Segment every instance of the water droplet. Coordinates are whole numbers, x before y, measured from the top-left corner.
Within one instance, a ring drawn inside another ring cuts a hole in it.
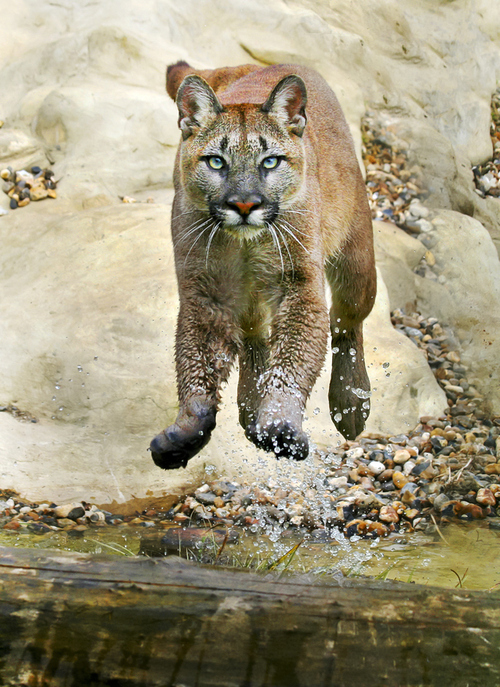
[[[81,365],[77,365],[77,368],[78,372],[82,372],[83,370],[82,366]]]
[[[339,348],[337,347],[333,347],[332,349],[332,353],[335,354],[337,354],[339,352]]]
[[[354,348],[350,348],[349,350],[349,354],[352,356],[355,356],[356,354],[356,350]]]
[[[314,409],[313,413],[314,415],[318,415],[320,412],[320,408],[318,407]]]
[[[64,409],[64,407],[62,406],[61,407],[60,406],[58,410],[60,411],[63,411]]]
[[[52,400],[54,402],[57,400],[55,395],[54,397],[53,395]]]
[[[342,414],[340,413],[336,413],[334,416],[334,421],[336,422],[340,422],[342,419]]]
[[[59,390],[61,388],[60,385],[56,384],[55,387],[56,390]]]
[[[383,368],[385,369],[389,367],[390,365],[390,363],[388,362],[384,362],[382,365]]]

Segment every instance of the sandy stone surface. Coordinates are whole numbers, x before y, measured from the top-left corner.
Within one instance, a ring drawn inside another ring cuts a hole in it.
[[[3,488],[13,488],[30,498],[63,501],[87,498],[99,503],[166,494],[206,479],[208,472],[240,479],[263,463],[272,474],[274,458],[260,454],[245,439],[236,419],[234,400],[236,377],[232,377],[212,441],[187,469],[165,474],[154,467],[147,451],[150,439],[176,416],[173,344],[177,299],[169,232],[172,168],[178,137],[176,109],[164,92],[165,65],[182,58],[199,67],[291,61],[316,67],[337,91],[361,156],[360,118],[370,109],[406,143],[414,164],[422,168],[430,193],[427,203],[433,210],[433,252],[447,283],[431,282],[414,274],[427,246],[392,227],[375,228],[380,281],[377,306],[366,324],[366,356],[374,390],[368,430],[395,434],[413,428],[421,415],[438,415],[447,402],[419,349],[390,325],[389,310],[413,300],[426,317],[436,316],[456,332],[465,362],[474,367],[475,383],[498,410],[498,313],[500,267],[494,246],[500,242],[500,199],[477,196],[470,167],[492,155],[489,135],[490,97],[500,76],[500,20],[490,2],[432,3],[370,0],[355,7],[348,1],[293,0],[157,3],[116,2],[39,4],[18,0],[3,17],[0,29],[0,167],[52,166],[58,180],[58,197],[11,211],[5,194],[0,194],[1,265],[0,270],[0,404],[14,404],[39,422],[25,422],[0,412],[0,477]],[[342,441],[329,420],[326,401],[327,367],[312,394],[305,426],[321,451]],[[123,195],[145,202],[123,205]]]

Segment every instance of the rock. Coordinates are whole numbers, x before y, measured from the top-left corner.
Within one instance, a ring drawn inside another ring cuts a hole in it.
[[[395,452],[393,457],[394,463],[395,463],[399,465],[403,465],[410,459],[411,455],[409,451],[405,449],[400,449]]]
[[[399,522],[399,516],[395,510],[392,506],[382,506],[379,513],[379,518],[384,522],[391,522],[395,523]]]
[[[434,500],[433,505],[434,509],[439,513],[440,512],[451,502],[449,498],[446,494],[442,493],[437,496]]]
[[[332,477],[328,478],[327,483],[328,483],[328,487],[333,490],[342,488],[347,486],[348,482],[348,480],[346,476],[341,476],[337,477]]]
[[[34,534],[41,535],[49,533],[52,531],[50,527],[44,523],[40,522],[31,522],[27,524],[27,529]]]
[[[214,505],[214,503],[216,499],[217,498],[215,494],[211,492],[206,492],[202,493],[198,490],[195,494],[197,499],[201,504],[206,505]]]
[[[482,506],[496,506],[496,499],[492,491],[488,488],[482,488],[477,491],[476,498],[476,502]]]
[[[385,466],[382,462],[378,461],[372,461],[367,465],[368,469],[373,475],[378,476],[385,471]]]
[[[389,533],[387,526],[379,522],[366,521],[361,519],[357,519],[349,522],[345,527],[345,532],[346,536],[351,537],[356,535],[368,538],[374,538],[382,536],[387,536]]]
[[[395,471],[392,476],[392,478],[393,482],[396,487],[396,488],[400,489],[405,485],[408,483],[408,478],[402,473],[398,471]]]
[[[484,472],[487,474],[495,474],[500,475],[500,463],[489,463],[491,464],[487,464],[484,468]]]
[[[84,507],[80,504],[64,504],[66,505],[57,506],[54,510],[54,514],[56,518],[67,518],[73,521],[85,515],[85,511]]]

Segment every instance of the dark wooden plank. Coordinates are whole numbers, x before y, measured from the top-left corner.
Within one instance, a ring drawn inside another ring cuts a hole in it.
[[[236,570],[205,569],[176,558],[138,559],[17,549],[0,549],[0,685],[61,686],[79,687],[105,685],[256,687],[310,687],[436,685],[447,687],[500,685],[500,594],[450,590],[402,584],[352,580],[340,583],[312,584],[302,578],[279,579]]]

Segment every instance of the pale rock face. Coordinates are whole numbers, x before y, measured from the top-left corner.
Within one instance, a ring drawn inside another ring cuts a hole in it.
[[[485,395],[495,413],[500,413],[500,309],[500,262],[493,242],[488,232],[477,220],[453,211],[440,211],[432,221],[434,229],[430,235],[433,241],[432,251],[436,259],[436,266],[443,283],[417,277],[416,286],[417,303],[422,312],[432,313],[444,323],[453,326],[460,342],[463,362],[471,369],[470,377],[478,379],[480,392]]]
[[[490,157],[489,101],[500,75],[500,27],[497,9],[488,1],[428,2],[421,0],[368,0],[364,2],[309,0],[230,0],[213,4],[193,0],[138,3],[132,0],[46,4],[17,0],[0,21],[0,120],[0,161],[18,168],[51,162],[59,181],[57,201],[46,200],[0,217],[2,247],[0,277],[0,403],[14,402],[40,419],[39,424],[24,424],[0,412],[0,472],[3,486],[16,489],[28,497],[70,502],[85,498],[107,503],[139,496],[167,494],[212,475],[240,476],[312,470],[317,457],[303,466],[289,466],[259,452],[245,439],[236,418],[234,373],[230,381],[212,441],[184,470],[164,474],[154,466],[146,449],[151,438],[174,419],[176,412],[173,346],[177,301],[169,228],[173,161],[179,137],[176,108],[164,93],[165,65],[183,58],[198,67],[289,61],[316,67],[336,91],[361,154],[360,119],[367,108],[377,113],[408,146],[413,161],[421,166],[430,188],[429,207],[457,210],[477,217],[485,226],[456,213],[439,212],[434,220],[435,258],[447,281],[442,286],[413,274],[424,246],[391,227],[376,227],[379,297],[365,328],[367,365],[374,389],[368,430],[395,433],[413,428],[420,414],[441,414],[445,399],[417,347],[391,327],[388,313],[398,300],[417,302],[424,312],[458,328],[465,361],[474,368],[478,384],[497,404],[498,376],[489,377],[498,354],[498,267],[488,234],[500,245],[500,201],[475,194],[470,165]],[[322,452],[341,441],[328,416],[328,361],[310,399],[305,426]],[[154,204],[120,205],[119,195],[143,200],[153,195]],[[0,209],[8,210],[8,198],[0,193]]]

